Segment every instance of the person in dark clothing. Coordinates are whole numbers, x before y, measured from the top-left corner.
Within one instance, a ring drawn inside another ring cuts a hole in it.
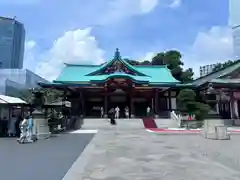
[[[8,130],[8,121],[6,117],[4,117],[2,121],[3,131],[3,136],[7,136]]]
[[[21,131],[20,127],[20,123],[23,119],[20,115],[19,116],[15,124],[16,133],[16,137],[20,137]]]
[[[116,125],[115,114],[114,108],[111,108],[109,112],[110,122],[111,125]]]

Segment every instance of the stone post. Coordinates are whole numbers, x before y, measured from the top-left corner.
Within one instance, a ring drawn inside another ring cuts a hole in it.
[[[32,112],[33,122],[33,135],[35,135],[37,139],[45,139],[49,138],[51,133],[50,134],[48,123],[48,119],[46,118],[44,113],[38,110],[36,110]]]
[[[229,140],[230,138],[230,136],[227,129],[227,126],[224,125],[224,120],[204,120],[204,127],[201,132],[204,138],[208,139],[223,140]]]

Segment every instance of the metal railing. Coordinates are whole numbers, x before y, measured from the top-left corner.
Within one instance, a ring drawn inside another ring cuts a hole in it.
[[[172,111],[170,115],[171,119],[177,122],[178,127],[181,127],[182,124],[181,120],[182,122],[182,116],[178,114],[177,115],[175,111]]]

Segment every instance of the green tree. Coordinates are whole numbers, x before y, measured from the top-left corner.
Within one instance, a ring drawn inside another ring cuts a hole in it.
[[[146,60],[142,62],[136,61],[137,60],[124,59],[126,61],[130,64],[134,66],[135,65],[151,65],[151,62],[147,60]]]
[[[63,94],[63,92],[55,89],[43,88],[35,88],[34,91],[38,91],[43,93],[43,96],[45,103],[51,103],[53,102],[62,100]],[[12,94],[12,96],[17,97],[18,97],[29,103],[32,103],[34,99],[33,89],[25,89],[23,90],[19,91],[16,93]]]
[[[175,50],[170,50],[170,51],[158,53],[157,55],[153,57],[152,61],[152,65],[167,65],[169,69],[170,69],[173,76],[174,77],[178,80],[184,83],[187,83],[192,81],[193,79],[193,70],[190,68],[186,70],[183,70],[183,66],[184,64],[181,60],[182,56],[180,52]]]
[[[130,64],[133,65],[139,65],[140,64],[139,61],[127,59],[125,58],[124,60]]]
[[[152,59],[151,64],[154,65],[165,65],[166,64],[165,53],[163,52],[159,53],[157,53]]]
[[[151,65],[151,62],[147,60],[146,60],[142,62],[140,62],[140,65]]]
[[[193,77],[194,73],[192,68],[189,68],[183,71],[182,72],[180,76],[180,80],[184,83],[188,83],[193,81]]]
[[[181,113],[186,114],[192,115],[194,114],[196,118],[196,120],[203,120],[208,113],[210,109],[209,105],[206,104],[202,102],[198,102],[197,99],[196,93],[191,89],[184,89],[182,90],[181,90],[177,97],[177,104],[178,108]]]
[[[180,112],[190,114],[193,112],[192,105],[193,101],[194,103],[196,98],[196,94],[193,90],[189,89],[185,89],[181,90],[177,97],[177,102],[178,110],[179,108]]]

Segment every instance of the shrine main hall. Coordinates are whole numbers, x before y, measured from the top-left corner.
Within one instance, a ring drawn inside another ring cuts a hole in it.
[[[151,112],[157,116],[168,116],[170,111],[176,109],[176,93],[180,87],[182,88],[183,84],[182,84],[172,76],[171,72],[166,65],[132,65],[120,57],[120,53],[117,48],[113,59],[101,65],[89,65],[69,64],[65,64],[65,66],[58,78],[51,83],[40,83],[40,86],[47,88],[53,88],[65,91],[65,98],[71,102],[72,112],[76,115],[83,115],[86,117],[100,117],[100,108],[103,107],[105,116],[107,115],[109,110],[118,106],[120,110],[120,116],[124,117],[124,108],[128,106],[131,117],[140,117],[145,116],[147,107],[151,107]]]
[[[100,117],[100,109],[103,108],[106,117],[109,110],[118,106],[120,110],[120,117],[124,117],[124,110],[127,106],[131,117],[144,117],[147,113],[147,107],[151,107],[151,114],[157,117],[169,117],[171,111],[177,110],[176,101],[176,97],[179,91],[184,88],[193,88],[199,91],[205,91],[210,84],[218,94],[214,93],[215,105],[213,108],[215,112],[226,118],[239,117],[240,111],[240,99],[239,80],[240,60],[235,62],[231,66],[218,70],[218,71],[197,79],[190,84],[183,84],[172,76],[171,72],[166,65],[132,65],[127,61],[121,58],[119,50],[117,49],[112,60],[110,60],[101,65],[90,65],[66,64],[57,79],[50,83],[38,83],[42,88],[52,88],[60,90],[64,92],[64,101],[71,101],[71,114],[76,116],[93,117]],[[221,98],[223,95],[228,98]]]

